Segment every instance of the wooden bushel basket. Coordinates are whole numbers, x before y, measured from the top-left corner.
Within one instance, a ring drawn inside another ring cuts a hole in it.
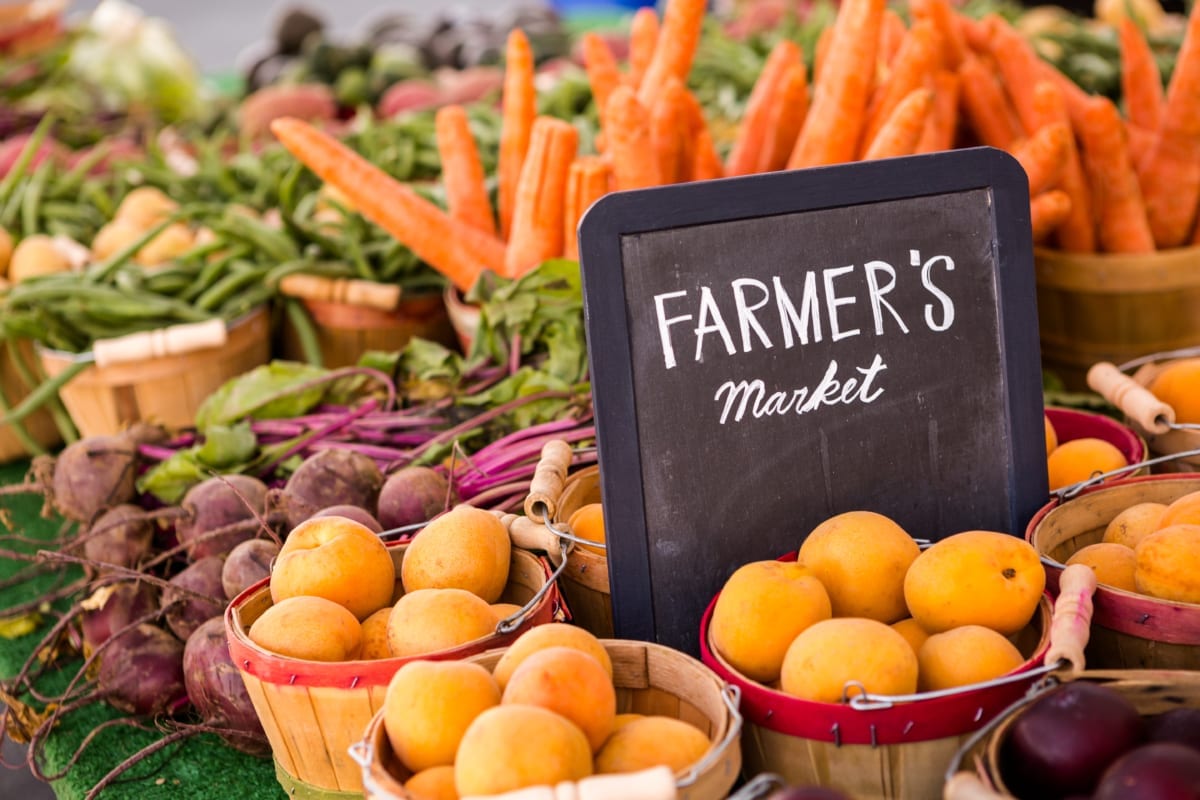
[[[37,386],[27,386],[7,346],[0,345],[0,390],[9,408],[15,408]],[[60,440],[59,432],[49,412],[40,408],[24,420],[25,429],[37,444],[47,447],[57,444]],[[0,426],[0,464],[33,455],[28,452],[10,426]],[[17,345],[17,354],[27,364],[34,363],[34,350],[28,340],[22,340]]]
[[[1192,246],[1143,255],[1105,254],[1074,254],[1040,248],[1035,250],[1037,299],[1042,358],[1046,367],[1061,377],[1069,389],[1085,389],[1084,376],[1091,365],[1105,361],[1122,363],[1146,354],[1200,345],[1200,256],[1200,247]]]
[[[842,791],[858,800],[882,799],[925,800],[940,795],[944,768],[958,748],[973,733],[1023,695],[1046,670],[1041,666],[1049,653],[1058,661],[1061,647],[1051,645],[1051,604],[1045,595],[1028,626],[1011,638],[1027,661],[1000,681],[894,702],[872,696],[868,707],[810,701],[788,695],[743,676],[717,653],[709,638],[709,627],[716,600],[715,596],[701,622],[701,658],[723,679],[741,688],[744,718],[743,752],[748,774],[763,772],[780,774],[788,784],[826,786]],[[1060,638],[1081,651],[1086,626],[1067,635],[1069,613],[1054,612],[1055,630],[1063,632]],[[794,553],[779,560],[795,561]]]
[[[976,742],[969,743],[950,762],[944,794],[945,800],[988,800],[1014,797],[1005,784],[1000,754],[1003,743],[1017,720],[1033,702],[1059,685],[1058,681],[1048,681],[1044,687],[1016,703],[995,720],[986,735]],[[1066,678],[1100,683],[1117,692],[1130,701],[1142,716],[1152,716],[1178,708],[1200,708],[1200,673],[1184,670],[1088,670]]]
[[[1089,665],[1101,669],[1200,669],[1200,605],[1167,601],[1102,585],[1095,592],[1091,634],[1086,654]],[[1038,511],[1027,527],[1026,538],[1043,557],[1047,573],[1047,588],[1056,593],[1063,565],[1072,554],[1083,547],[1100,541],[1109,522],[1123,510],[1138,503],[1151,502],[1168,504],[1181,496],[1200,489],[1200,474],[1141,477],[1086,490],[1066,502],[1053,501]]]
[[[381,709],[389,680],[403,664],[415,659],[436,660],[462,659],[490,648],[507,645],[529,627],[554,621],[559,602],[557,590],[552,584],[512,633],[497,633],[459,647],[411,657],[332,663],[306,661],[272,654],[255,645],[246,634],[250,626],[272,605],[267,578],[235,597],[225,612],[225,625],[231,656],[240,672],[269,741],[284,787],[361,796],[361,770],[348,754],[350,745],[360,740],[372,716]],[[549,564],[525,551],[513,548],[509,579],[501,601],[524,605],[549,582]],[[406,542],[388,547],[396,566],[397,584],[393,602],[404,593],[399,578]]]
[[[1135,431],[1146,440],[1152,457],[1166,459],[1154,466],[1154,472],[1200,472],[1200,429],[1176,426],[1174,408],[1159,400],[1148,387],[1164,369],[1177,360],[1171,356],[1189,353],[1192,358],[1200,357],[1200,348],[1173,354],[1158,354],[1134,362],[1143,362],[1130,377],[1122,369],[1108,363],[1095,364],[1089,371],[1087,377],[1089,386],[1122,411]]]
[[[270,356],[269,320],[265,308],[261,307],[228,326],[224,344],[168,355],[132,359],[104,366],[91,365],[63,387],[59,394],[78,430],[84,436],[114,434],[139,421],[158,423],[170,429],[179,429],[194,426],[196,412],[209,395],[227,381],[267,362]],[[44,370],[53,378],[82,358],[74,354],[42,349],[39,354]]]
[[[741,769],[740,733],[741,717],[737,709],[737,690],[724,684],[715,674],[696,659],[664,646],[645,642],[607,639],[602,641],[612,660],[618,713],[636,713],[674,717],[697,727],[707,735],[712,743],[707,753],[696,765],[675,775],[675,793],[666,796],[689,800],[720,800],[727,796]],[[361,763],[366,796],[372,800],[410,800],[401,783],[409,775],[391,750],[379,713],[372,720],[363,741],[354,747],[354,757]],[[465,659],[492,670],[503,654],[504,649],[495,649]],[[611,787],[600,796],[613,798],[633,796],[633,792]],[[638,797],[659,797],[663,795],[637,793]],[[605,776],[606,782],[617,776]]]

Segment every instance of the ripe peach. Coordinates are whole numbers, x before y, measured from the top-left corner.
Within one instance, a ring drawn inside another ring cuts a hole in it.
[[[1082,548],[1071,555],[1066,562],[1067,566],[1078,563],[1091,567],[1096,574],[1096,583],[1131,592],[1137,592],[1134,576],[1137,558],[1134,550],[1125,545],[1109,542],[1100,542]]]
[[[1017,648],[1003,635],[983,626],[965,625],[929,637],[918,652],[919,674],[918,687],[920,691],[934,691],[979,683],[999,677],[1013,671],[1026,661]]]
[[[496,516],[484,510],[465,505],[461,505],[432,521],[415,536],[408,547],[401,565],[401,577],[406,592],[434,588],[455,588],[470,591],[490,604],[498,601],[507,583],[511,553],[511,543],[507,531]]]
[[[567,647],[551,647],[529,655],[512,674],[503,690],[502,703],[541,706],[564,716],[583,731],[593,752],[597,751],[612,732],[616,710],[616,694],[610,675],[595,658],[578,650]]]
[[[490,607],[473,593],[459,589],[424,589],[405,594],[396,602],[390,613],[387,629],[389,648],[393,656],[416,656],[455,647],[488,636],[495,631],[497,621]]]
[[[395,585],[395,568],[392,558],[383,542],[365,526],[343,517],[332,516],[308,519],[292,530],[283,544],[271,575],[270,590],[274,603],[289,597],[304,595],[320,596],[345,606],[361,621],[390,603]]]
[[[681,720],[663,716],[649,716],[626,724],[614,733],[596,755],[595,766],[597,774],[635,772],[658,766],[668,766],[674,773],[686,769],[701,759],[711,746],[711,742],[701,730]]]
[[[1094,475],[1108,472],[1126,466],[1128,462],[1121,450],[1107,441],[1091,437],[1062,442],[1047,458],[1049,489],[1052,491],[1085,481]]]
[[[760,561],[746,564],[736,570],[725,583],[715,605],[709,630],[713,646],[732,667],[753,680],[768,684],[777,679],[788,647],[798,634],[814,623],[832,616],[830,598],[823,585],[811,571],[801,564],[776,561]]]
[[[575,536],[594,542],[606,543],[606,532],[601,503],[591,503],[582,506],[572,513],[568,520],[568,527]],[[579,547],[601,555],[606,555],[606,548],[580,543]]]
[[[1180,524],[1163,528],[1146,537],[1135,550],[1136,560],[1135,579],[1137,591],[1162,599],[1186,603],[1200,603],[1200,570],[1196,570],[1198,555],[1200,551],[1200,525]]]
[[[391,607],[385,607],[373,613],[362,622],[362,638],[360,650],[357,656],[357,660],[368,660],[383,659],[392,657],[388,644],[387,627],[391,611]]]
[[[412,796],[412,800],[459,800],[459,796],[455,788],[454,777],[454,767],[450,765],[443,765],[423,770],[413,775],[404,785],[404,789]]]
[[[587,630],[567,623],[550,623],[532,627],[515,640],[503,653],[493,670],[493,674],[503,692],[511,676],[526,658],[541,650],[557,646],[570,647],[590,655],[598,661],[611,679],[612,673],[611,659],[600,640]]]
[[[928,638],[930,634],[924,630],[916,620],[910,617],[904,619],[892,624],[891,627],[903,636],[913,649],[914,653],[919,653],[921,647]]]
[[[541,707],[516,704],[503,704],[484,711],[474,720],[462,738],[455,758],[455,785],[460,796],[499,794],[532,786],[554,785],[563,781],[576,781],[593,774],[592,754],[586,736],[576,725],[560,715]]]
[[[782,668],[780,689],[787,694],[819,702],[835,703],[859,691],[846,685],[855,682],[872,694],[910,694],[916,689],[918,676],[917,655],[901,634],[882,622],[864,618],[835,618],[816,623],[800,634],[788,649]]]
[[[1136,504],[1125,509],[1112,519],[1106,528],[1103,537],[1103,542],[1124,545],[1134,549],[1141,540],[1159,527],[1168,506],[1160,503],[1147,502]]]
[[[452,765],[460,742],[468,727],[482,712],[500,703],[500,691],[492,677],[483,666],[462,661],[433,661],[415,660],[404,664],[393,676],[388,685],[383,706],[383,720],[386,733],[394,752],[404,765],[414,772],[441,765]]]
[[[296,659],[327,662],[350,661],[359,652],[361,641],[361,626],[357,619],[343,606],[320,597],[298,596],[285,599],[271,606],[251,625],[248,635],[252,642],[273,653]]]

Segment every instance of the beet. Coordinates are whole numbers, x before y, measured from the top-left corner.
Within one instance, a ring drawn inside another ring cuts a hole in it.
[[[230,553],[224,562],[221,574],[222,587],[226,598],[231,601],[244,590],[270,575],[271,567],[279,552],[279,545],[264,539],[253,539],[237,545]]]
[[[130,504],[120,504],[101,514],[92,526],[84,543],[84,554],[89,560],[103,564],[132,568],[149,555],[154,534],[154,526],[140,507]],[[98,570],[102,575],[106,568],[98,566]]]
[[[246,475],[233,474],[211,478],[191,488],[180,503],[187,516],[176,523],[176,533],[180,543],[189,544],[188,557],[195,562],[209,556],[226,554],[238,544],[254,537],[257,530],[256,517],[265,513],[267,486],[257,479]],[[214,537],[202,538],[204,534],[244,521],[244,528],[223,533]]]
[[[88,523],[103,510],[132,500],[135,496],[135,483],[137,459],[135,446],[126,438],[121,436],[92,436],[66,446],[54,462],[51,491],[56,509],[64,516],[72,520]]]
[[[316,517],[339,516],[348,518],[365,526],[377,534],[381,533],[384,529],[374,516],[364,509],[356,506],[342,504],[323,509],[312,516]]]
[[[159,607],[159,590],[147,582],[130,580],[102,586],[80,603],[81,611],[80,620],[85,650],[92,651],[99,647],[115,632],[121,630],[136,620],[144,617]]]
[[[766,800],[850,800],[849,796],[842,792],[828,787],[785,787],[770,794]]]
[[[183,669],[184,644],[169,632],[149,624],[142,624],[122,634],[106,648],[101,657],[97,678],[99,689],[109,703],[121,710],[131,714],[146,715],[158,714],[172,710],[186,698]]]
[[[167,624],[180,639],[185,640],[204,622],[223,613],[225,605],[222,578],[224,558],[220,556],[208,556],[192,564],[171,579],[171,584],[214,599],[205,601],[168,588],[162,594],[161,607],[164,611]]]
[[[384,478],[374,460],[367,456],[350,450],[336,449],[326,449],[317,452],[303,461],[286,484],[286,493],[319,510],[332,506],[346,504],[373,510]]]
[[[235,748],[256,755],[265,755],[270,751],[263,729],[240,674],[230,655],[223,619],[218,617],[209,620],[198,627],[187,640],[183,655],[184,676],[188,697],[206,723],[231,729],[221,737]]]
[[[1181,707],[1147,718],[1148,742],[1172,742],[1185,745],[1200,751],[1200,709]]]
[[[415,466],[402,468],[388,477],[379,495],[377,518],[386,531],[428,521],[448,507],[456,504],[457,500],[450,494],[448,481],[439,473],[428,467]]]
[[[1006,785],[1022,800],[1032,800],[1091,793],[1106,766],[1144,740],[1145,731],[1141,717],[1131,703],[1114,690],[1095,683],[1076,681],[1061,687],[1038,699],[1016,719],[1001,746],[1000,759],[1002,776]]]
[[[1158,742],[1141,746],[1122,756],[1105,771],[1093,795],[1094,800],[1200,800],[1200,752],[1184,745],[1172,742]]]

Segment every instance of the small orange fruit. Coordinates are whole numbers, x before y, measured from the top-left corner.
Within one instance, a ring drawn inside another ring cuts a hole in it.
[[[606,543],[606,535],[602,507],[601,503],[591,503],[582,506],[572,513],[568,520],[568,526],[572,534],[580,538],[602,544]],[[606,548],[579,543],[579,547],[601,555],[606,555]]]
[[[1167,506],[1159,503],[1139,503],[1125,509],[1110,521],[1105,530],[1103,541],[1127,546],[1133,549],[1147,535],[1160,527],[1160,523]]]
[[[816,623],[797,636],[788,650],[783,663],[780,684],[783,692],[798,697],[819,702],[835,703],[862,691],[851,684],[858,684],[869,693],[890,695],[911,693],[916,689],[918,668],[917,655],[902,635],[884,623],[864,618],[835,618]]]
[[[1078,563],[1091,567],[1096,574],[1097,583],[1114,588],[1133,592],[1137,591],[1134,578],[1136,559],[1134,550],[1122,544],[1101,542],[1087,546],[1077,551],[1065,562],[1067,566]]]
[[[1158,522],[1159,529],[1182,524],[1200,524],[1200,490],[1179,497],[1167,506]]]
[[[1187,603],[1200,603],[1200,572],[1197,568],[1197,555],[1200,551],[1200,525],[1174,525],[1155,532],[1143,539],[1135,551],[1136,558],[1135,579],[1137,591],[1162,599]]]
[[[1056,432],[1048,416],[1044,415],[1045,441],[1046,452],[1047,456],[1058,446],[1058,440]]]
[[[1200,358],[1189,358],[1170,364],[1159,373],[1149,385],[1149,389],[1156,397],[1172,407],[1175,412],[1176,421],[1182,423],[1200,423]]]
[[[914,653],[919,653],[921,645],[929,638],[930,634],[924,630],[916,620],[910,617],[892,624],[891,627],[902,635],[913,649]]]
[[[1064,442],[1058,445],[1048,457],[1047,461],[1049,480],[1049,487],[1052,491],[1084,481],[1097,474],[1104,473],[1124,467],[1128,463],[1123,454],[1117,447],[1101,439],[1088,437]]]
[[[989,628],[976,625],[966,625],[929,637],[918,653],[920,691],[934,691],[979,683],[999,677],[1017,669],[1025,660],[1017,648],[1004,636]]]

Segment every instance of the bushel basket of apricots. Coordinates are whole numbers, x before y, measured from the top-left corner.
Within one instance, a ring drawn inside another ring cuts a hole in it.
[[[696,659],[663,646],[645,642],[601,639],[576,626],[554,623],[531,628],[507,648],[486,651],[461,661],[413,661],[401,667],[388,686],[384,705],[352,752],[363,768],[363,783],[368,799],[385,800],[413,797],[488,797],[523,790],[527,800],[636,797],[678,797],[688,800],[718,800],[727,796],[741,770],[738,690],[727,685]]]
[[[527,628],[554,620],[563,610],[546,561],[511,545],[508,531],[495,513],[460,505],[429,523],[409,541],[388,546],[367,526],[340,516],[315,517],[291,530],[267,578],[242,592],[229,606],[224,617],[231,655],[240,672],[272,748],[281,784],[289,791],[361,791],[361,772],[347,751],[383,704],[386,687],[399,668],[408,661],[457,659],[508,643]]]
[[[702,659],[719,675],[741,689],[746,726],[743,751],[749,774],[773,771],[792,784],[828,785],[856,798],[926,798],[940,795],[943,769],[964,739],[1016,700],[1049,668],[1042,665],[1051,651],[1051,665],[1081,649],[1088,633],[1086,622],[1055,629],[1063,632],[1063,644],[1050,642],[1052,612],[1039,553],[1019,537],[992,531],[964,531],[924,547],[890,518],[870,511],[852,511],[827,519],[806,537],[798,552],[774,561],[751,562],[735,570],[705,613],[701,630]],[[1071,572],[1072,579],[1090,579],[1087,570]]]

